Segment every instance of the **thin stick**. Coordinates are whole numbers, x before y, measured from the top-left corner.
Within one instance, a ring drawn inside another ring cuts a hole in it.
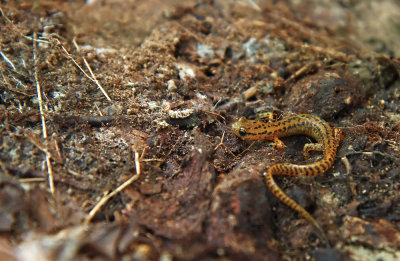
[[[150,159],[144,159],[141,161],[146,162],[152,162],[156,161],[161,162],[165,161],[165,159],[157,158],[154,158]]]
[[[246,2],[255,9],[255,10],[260,11],[262,10],[257,3],[256,3],[252,0],[244,0],[244,2]]]
[[[286,83],[294,79],[298,78],[303,75],[317,69],[321,67],[321,63],[317,62],[313,62],[306,64],[299,69],[297,71],[284,81],[284,83]]]
[[[301,44],[300,47],[312,51],[322,54],[324,54],[335,58],[344,62],[348,62],[349,60],[350,59],[356,57],[353,55],[348,55],[342,52],[327,48],[316,46],[310,46],[303,44]]]
[[[235,158],[237,157],[234,154],[223,142],[225,135],[225,131],[224,131],[219,144],[214,148],[214,152],[215,151],[220,147],[222,146]]]
[[[96,84],[107,99],[108,101],[112,101],[110,97],[100,84],[99,82],[94,75],[92,70],[91,70],[89,65],[85,58],[86,57],[82,57],[85,62],[86,67],[90,68],[89,69],[90,74],[91,73],[93,77],[92,77],[86,73],[83,69],[75,60],[69,52],[65,48],[58,39],[54,39],[54,40],[57,44],[57,45],[61,46],[61,48],[67,56],[84,75],[90,80]],[[79,50],[79,46],[74,42],[76,48],[77,46],[78,52]]]
[[[0,54],[3,58],[13,69],[14,70],[16,70],[16,67],[14,65],[7,57],[4,53],[0,51]]]
[[[253,141],[247,148],[240,153],[239,153],[237,157],[241,156],[242,155],[247,151],[254,145],[256,141]]]
[[[94,79],[89,76],[83,69],[73,58],[71,55],[61,43],[58,39],[54,39],[54,40],[61,48],[67,56],[67,58],[68,58],[72,61],[85,76],[92,81],[94,81]]]
[[[346,175],[349,175],[352,168],[352,167],[347,157],[345,156],[346,157],[342,157],[341,160],[344,165],[346,169]]]
[[[85,58],[85,57],[82,56],[84,62],[92,77],[91,78],[98,87],[102,92],[109,102],[111,99],[108,95],[107,93],[101,85],[94,74],[89,64]],[[80,52],[80,49],[74,38],[73,41],[74,44],[77,50]]]
[[[37,73],[35,70],[35,78],[37,90],[37,94],[39,103],[39,108],[41,117],[42,127],[43,138],[45,139],[48,137],[47,134],[47,130],[45,122],[45,117],[43,111],[43,104],[41,92],[41,88],[39,82]]]
[[[39,108],[41,117],[42,127],[42,131],[44,140],[46,140],[48,136],[47,133],[46,123],[44,111],[43,107],[43,103],[40,84],[39,83],[37,68],[37,60],[36,45],[37,45],[36,41],[33,41],[33,54],[35,65],[35,69],[34,73],[36,84],[37,93],[39,104]],[[55,192],[55,190],[53,172],[50,158],[50,154],[47,149],[45,150],[46,156],[46,161],[49,179],[49,183],[50,191],[53,195]],[[34,39],[36,39],[36,32],[34,35]]]
[[[34,178],[22,178],[18,180],[22,183],[27,183],[42,182],[46,181],[46,179],[41,177],[38,177]]]
[[[18,32],[20,35],[26,39],[33,41],[44,43],[49,43],[49,41],[45,40],[36,39],[36,37],[32,38],[32,37],[25,36],[17,26],[13,24],[13,23],[6,15],[2,8],[0,6],[0,10],[1,16],[5,18],[8,23],[12,26],[14,30]]]
[[[247,100],[251,98],[259,91],[258,87],[252,86],[254,87],[251,87],[242,93],[242,96],[244,100]]]
[[[67,56],[78,68],[86,77],[97,85],[103,93],[107,99],[107,100],[112,101],[106,92],[99,83],[97,79],[95,78],[93,73],[91,69],[89,69],[89,70],[93,76],[94,77],[89,76],[84,70],[75,60],[71,55],[61,43],[58,39],[54,39],[54,40],[61,48]],[[87,65],[85,66],[88,66],[86,59],[83,56],[83,59]]]
[[[217,116],[221,117],[225,122],[227,120],[221,115],[215,112],[211,111],[205,111],[203,112],[207,113]]]
[[[135,152],[135,156],[136,174],[122,184],[116,189],[110,193],[103,196],[91,211],[90,211],[85,220],[85,224],[89,224],[93,218],[98,212],[105,203],[109,201],[109,200],[135,181],[140,177],[141,171],[139,158],[139,154],[136,150]]]
[[[94,105],[98,111],[100,116],[103,117],[104,116],[102,112],[96,103],[94,103]]]

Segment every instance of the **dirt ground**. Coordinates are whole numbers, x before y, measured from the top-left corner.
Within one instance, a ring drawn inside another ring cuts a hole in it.
[[[344,260],[400,260],[400,2],[395,0],[276,1],[260,0],[110,0],[66,1],[0,0],[0,260]],[[345,134],[333,167],[322,175],[313,178],[295,177],[275,177],[278,183],[286,193],[309,211],[326,232],[330,247],[321,240],[313,226],[281,202],[266,188],[262,173],[277,162],[305,163],[318,160],[320,156],[317,152],[307,161],[301,155],[303,145],[311,140],[303,135],[284,138],[287,149],[282,151],[267,146],[265,141],[254,142],[242,141],[232,133],[229,126],[242,115],[252,119],[261,111],[273,111],[280,117],[301,113],[310,113],[320,116],[333,126],[342,128]]]

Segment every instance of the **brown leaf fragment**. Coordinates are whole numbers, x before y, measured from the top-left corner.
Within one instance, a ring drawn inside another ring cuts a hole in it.
[[[344,218],[343,231],[344,236],[348,241],[362,243],[374,248],[389,249],[400,249],[400,234],[393,224],[383,219],[379,219],[378,221],[369,221],[356,217],[348,216]]]
[[[11,244],[9,239],[1,237],[0,240],[0,260],[15,261],[17,261],[16,252],[12,245]]]

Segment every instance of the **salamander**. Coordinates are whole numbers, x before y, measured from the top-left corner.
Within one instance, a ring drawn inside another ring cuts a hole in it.
[[[273,142],[269,144],[278,149],[283,149],[287,146],[279,139],[282,137],[294,135],[306,135],[311,137],[317,141],[317,143],[306,143],[303,149],[303,157],[308,160],[310,151],[323,151],[323,158],[316,162],[309,164],[301,165],[286,163],[275,164],[270,167],[265,174],[266,184],[272,193],[281,201],[299,213],[309,222],[316,227],[321,234],[326,240],[326,237],[323,230],[316,220],[302,207],[296,202],[288,196],[283,191],[276,183],[272,176],[277,175],[300,176],[315,176],[323,173],[330,169],[334,162],[339,144],[343,137],[342,130],[338,128],[332,127],[324,120],[312,114],[298,114],[275,122],[271,117],[269,122],[265,122],[254,120],[250,120],[242,117],[231,125],[232,132],[244,140],[267,140]]]

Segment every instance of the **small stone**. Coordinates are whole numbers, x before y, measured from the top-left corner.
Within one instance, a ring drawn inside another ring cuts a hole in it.
[[[173,92],[177,90],[178,89],[176,85],[174,80],[170,79],[172,80],[170,80],[167,82],[168,86],[167,89],[169,92]]]
[[[177,110],[172,110],[168,111],[168,113],[169,117],[175,119],[179,119],[186,118],[192,115],[194,111],[194,109],[188,108],[189,109]]]

